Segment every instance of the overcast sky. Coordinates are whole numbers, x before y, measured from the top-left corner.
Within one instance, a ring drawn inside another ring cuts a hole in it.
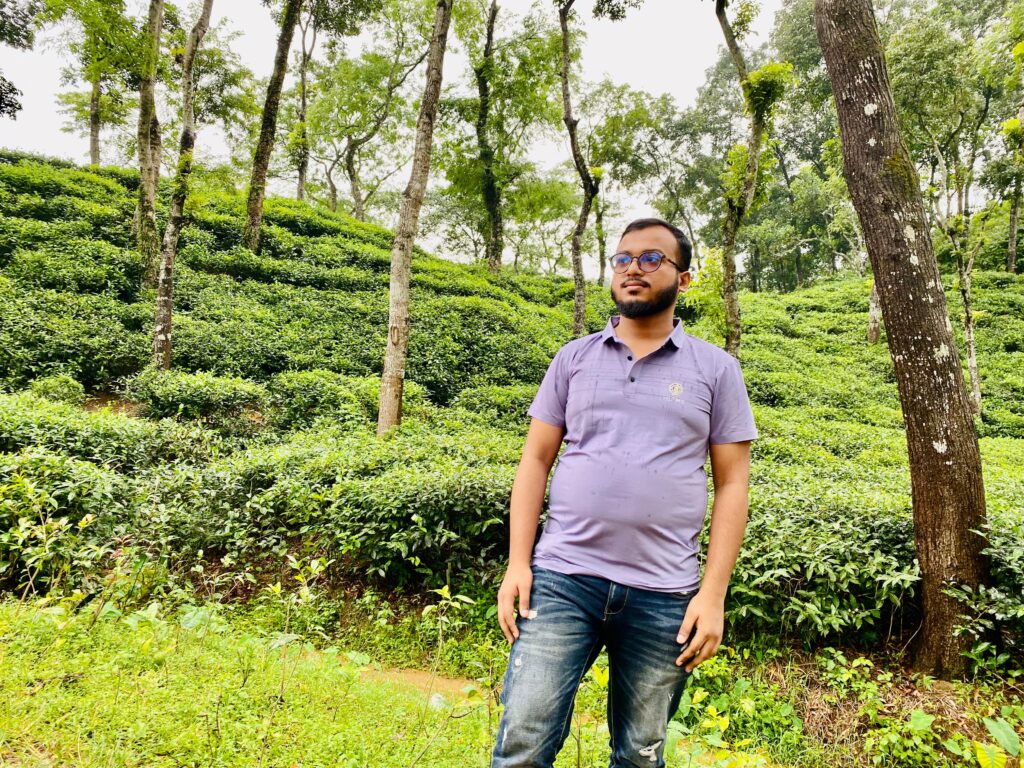
[[[715,61],[722,38],[711,3],[703,0],[647,0],[641,9],[630,11],[626,19],[615,23],[590,17],[591,2],[580,3],[581,17],[587,36],[583,49],[583,75],[592,82],[606,77],[652,93],[671,93],[681,106],[692,103],[707,68]],[[62,117],[57,111],[55,97],[64,88],[60,82],[60,71],[65,62],[64,51],[44,34],[33,51],[23,52],[0,47],[0,69],[23,93],[23,109],[15,121],[0,119],[0,145],[83,162],[88,162],[88,139],[61,131]],[[276,40],[276,27],[269,11],[260,0],[214,0],[214,18],[228,17],[230,27],[243,33],[232,45],[258,77],[269,76]],[[762,10],[753,28],[758,41],[765,40],[782,0],[762,0]],[[444,74],[446,82],[458,78],[465,68],[465,60],[456,54],[447,59]],[[500,7],[518,15],[527,12],[531,0],[505,0]],[[559,159],[569,158],[568,141],[564,148],[556,146],[539,148],[540,154]],[[649,213],[641,200],[628,201],[623,218]],[[199,139],[216,155],[219,138],[204,133]],[[130,4],[141,5],[140,0],[129,0]]]

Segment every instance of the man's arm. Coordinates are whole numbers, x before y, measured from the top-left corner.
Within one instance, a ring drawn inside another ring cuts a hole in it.
[[[728,585],[741,545],[747,521],[750,453],[750,441],[710,445],[710,454],[715,492],[707,557],[701,587],[688,606],[677,639],[680,644],[686,643],[692,631],[693,637],[676,660],[677,666],[689,661],[686,667],[687,673],[715,654],[722,640],[724,629],[724,601]]]
[[[566,429],[532,418],[511,493],[510,508],[510,543],[508,567],[498,593],[498,617],[501,628],[508,642],[512,643],[518,636],[515,601],[518,596],[520,616],[528,617],[530,593],[532,585],[531,559],[538,521],[542,507],[549,473],[560,448]]]

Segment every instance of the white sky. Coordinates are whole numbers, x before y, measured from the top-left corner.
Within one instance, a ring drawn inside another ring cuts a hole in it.
[[[680,105],[691,104],[709,66],[715,61],[722,37],[714,13],[714,3],[701,0],[647,0],[640,10],[631,10],[625,20],[616,22],[591,18],[591,2],[579,2],[580,16],[588,36],[583,49],[583,76],[591,82],[606,77],[655,94],[670,92]],[[23,108],[15,121],[0,119],[0,145],[83,162],[88,161],[88,139],[60,131],[63,119],[57,110],[55,95],[66,88],[60,84],[60,71],[65,62],[64,52],[44,35],[33,51],[24,52],[0,47],[0,69],[23,93]],[[258,0],[215,0],[214,18],[228,17],[231,27],[243,33],[232,46],[259,78],[269,76],[276,40],[276,28],[270,11]],[[753,28],[759,42],[765,40],[783,0],[762,0],[762,10]],[[538,147],[539,159],[552,162],[570,157],[566,138],[563,146]],[[447,83],[465,72],[465,60],[456,54],[447,58],[444,74]],[[624,201],[623,220],[650,213],[642,200]],[[503,0],[501,8],[517,15],[528,11],[532,0]],[[222,153],[223,141],[208,131],[199,138],[215,156]],[[610,222],[609,231],[614,231],[617,222]]]

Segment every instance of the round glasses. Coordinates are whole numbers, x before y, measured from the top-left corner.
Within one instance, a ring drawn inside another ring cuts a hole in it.
[[[615,273],[625,273],[630,267],[635,258],[641,271],[645,273],[650,273],[658,270],[664,260],[679,269],[681,268],[660,251],[652,250],[641,252],[638,256],[633,256],[627,253],[618,253],[609,258],[610,264]]]

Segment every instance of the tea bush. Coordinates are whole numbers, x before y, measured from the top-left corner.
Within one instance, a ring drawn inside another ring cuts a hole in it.
[[[85,411],[71,404],[54,402],[29,393],[0,394],[0,451],[11,453],[34,447],[41,448],[124,472],[129,472],[158,463],[193,463],[209,461],[221,450],[221,441],[215,434],[192,425],[178,424],[169,420],[158,422],[135,418],[108,410]]]
[[[62,402],[74,405],[82,405],[86,399],[85,391],[81,384],[71,377],[63,374],[59,374],[51,376],[43,377],[32,382],[29,388],[32,394],[57,402]]]
[[[141,372],[127,383],[127,392],[132,399],[143,406],[145,414],[156,418],[167,417],[217,422],[240,416],[246,411],[259,411],[268,402],[269,394],[263,386],[237,377],[223,377],[204,372],[188,373],[174,370],[166,371],[149,368]]]

